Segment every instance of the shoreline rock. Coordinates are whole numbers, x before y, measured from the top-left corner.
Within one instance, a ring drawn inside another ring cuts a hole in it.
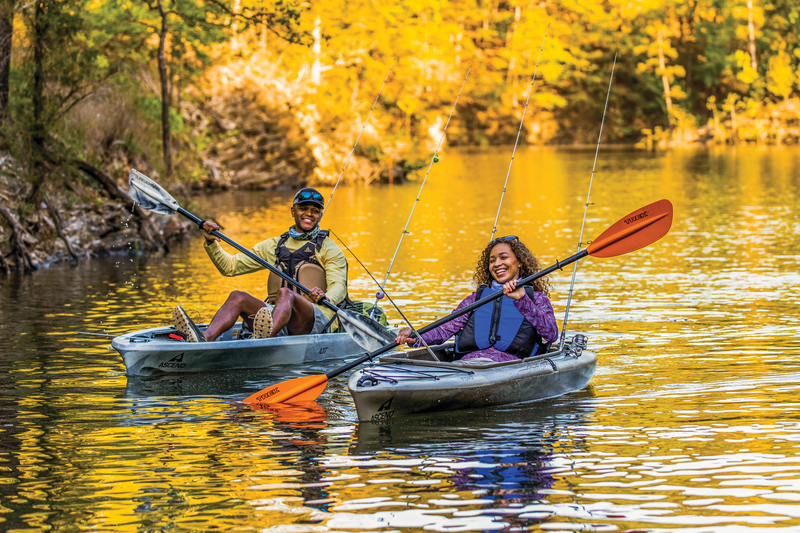
[[[31,186],[21,177],[21,171],[12,157],[0,157],[0,251],[0,269],[8,273],[14,270],[37,270],[61,262],[76,262],[87,258],[117,255],[131,255],[168,251],[170,245],[184,238],[193,228],[193,224],[181,217],[153,217],[135,212],[119,198],[113,198],[106,190],[80,180],[71,180],[59,188],[50,183],[50,189],[38,205],[34,206],[19,200],[26,197]]]

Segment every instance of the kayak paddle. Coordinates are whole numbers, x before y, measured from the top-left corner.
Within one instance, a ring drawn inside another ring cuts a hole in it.
[[[172,215],[177,212],[190,220],[201,228],[204,221],[180,207],[176,200],[156,182],[132,168],[129,175],[129,193],[132,199],[143,208],[162,214]],[[363,314],[358,314],[340,309],[324,297],[316,303],[327,307],[336,313],[344,330],[362,348],[369,351],[376,350],[385,344],[393,340],[395,336],[379,323]],[[215,229],[212,234],[243,253],[305,294],[309,294],[310,290],[249,250],[240,245]]]
[[[535,280],[578,260],[588,255],[601,258],[623,255],[640,249],[653,243],[665,235],[670,229],[673,217],[672,203],[665,199],[643,207],[627,215],[606,230],[585,249],[561,261],[519,281],[518,286],[529,284]],[[300,377],[273,385],[244,399],[244,403],[288,403],[315,400],[324,390],[329,380],[377,356],[396,348],[396,343],[392,342],[328,373]],[[504,295],[500,290],[419,329],[419,335],[430,331],[491,301]]]

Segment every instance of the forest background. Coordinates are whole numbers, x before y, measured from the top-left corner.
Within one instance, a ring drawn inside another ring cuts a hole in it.
[[[70,222],[75,206],[101,213],[116,244],[100,246],[113,250],[130,237],[100,206],[107,201],[132,207],[121,186],[133,166],[181,193],[218,188],[271,188],[335,182],[374,102],[375,106],[344,181],[400,181],[428,162],[468,68],[471,72],[447,132],[447,145],[489,146],[515,142],[534,70],[536,74],[521,143],[574,144],[595,142],[615,55],[617,60],[603,142],[636,144],[653,150],[697,143],[797,143],[800,139],[800,43],[800,4],[794,0],[609,0],[605,1],[531,0],[313,0],[0,0],[0,173],[1,265],[13,256],[32,264],[20,250],[49,231],[52,249],[78,257]],[[165,234],[139,210],[141,247],[155,249],[166,247]]]

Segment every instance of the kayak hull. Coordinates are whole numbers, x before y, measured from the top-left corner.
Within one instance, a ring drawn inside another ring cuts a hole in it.
[[[236,339],[242,324],[238,323],[216,341],[207,343],[191,343],[164,337],[174,332],[174,328],[164,327],[147,329],[116,337],[111,345],[121,354],[128,376],[147,376],[164,373],[205,372],[263,368],[281,365],[293,365],[341,358],[365,352],[346,333],[330,333],[310,335],[287,336],[263,339]]]
[[[424,359],[427,354],[423,349],[383,357],[378,364],[357,371],[348,379],[348,387],[353,398],[360,421],[380,422],[393,418],[419,413],[497,406],[551,398],[582,389],[590,382],[597,364],[597,354],[587,350],[573,350],[569,349],[520,360],[501,363],[459,362],[437,362]]]

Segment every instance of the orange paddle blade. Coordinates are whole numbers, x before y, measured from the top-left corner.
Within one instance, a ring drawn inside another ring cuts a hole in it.
[[[276,384],[260,391],[243,400],[244,403],[263,404],[288,403],[308,402],[316,399],[324,390],[329,380],[325,374],[305,376]]]
[[[664,199],[640,208],[626,216],[610,227],[591,243],[586,250],[593,257],[612,257],[629,253],[647,246],[664,236],[670,229],[673,217],[673,207],[669,200]]]
[[[275,420],[279,422],[294,423],[321,422],[327,420],[327,414],[323,408],[318,405],[315,401],[304,401],[306,402],[269,404],[259,403],[251,403],[250,405],[253,410],[258,410],[270,412],[275,415]],[[325,427],[323,426],[306,426],[309,427]]]

